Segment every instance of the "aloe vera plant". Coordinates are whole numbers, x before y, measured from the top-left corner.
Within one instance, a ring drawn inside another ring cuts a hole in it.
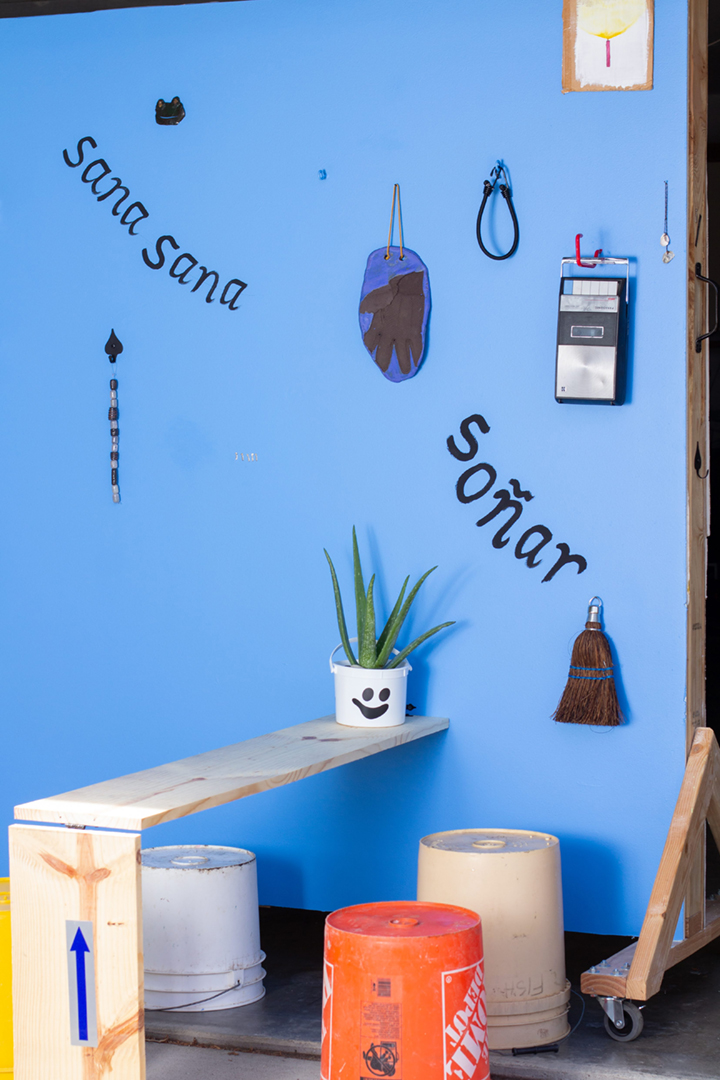
[[[353,526],[353,547],[354,581],[357,623],[358,659],[354,655],[349,638],[342,600],[336,572],[330,556],[325,549],[325,553],[331,573],[341,641],[346,655],[351,664],[365,668],[395,668],[416,648],[429,638],[444,628],[453,625],[454,621],[442,623],[417,638],[393,657],[392,652],[401,629],[419,589],[436,566],[424,573],[405,597],[409,576],[405,579],[399,595],[379,638],[376,638],[376,624],[374,600],[375,574],[371,577],[366,590],[364,582],[355,529]]]

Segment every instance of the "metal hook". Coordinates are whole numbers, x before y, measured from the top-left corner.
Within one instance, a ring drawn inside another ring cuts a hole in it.
[[[718,329],[720,313],[720,304],[718,290],[718,285],[712,280],[707,277],[703,276],[701,272],[702,268],[701,263],[695,263],[695,275],[697,279],[711,286],[714,292],[715,300],[715,318],[713,328],[708,332],[697,337],[695,344],[695,349],[696,353],[700,353],[702,349],[702,344],[703,340],[710,338]]]
[[[702,480],[706,479],[709,474],[709,469],[706,469],[704,473],[701,473],[702,463],[702,456],[700,451],[699,442],[697,442],[694,460],[694,466],[697,477]]]
[[[500,179],[500,173],[504,178],[504,184],[500,187],[506,186],[509,191],[510,189],[510,182],[506,170],[502,161],[498,160],[496,165],[491,172],[491,177],[494,175],[496,179],[493,185]]]
[[[510,182],[506,171],[502,161],[498,159],[497,163],[491,171],[489,180],[484,181],[484,193],[487,197],[493,192],[502,174],[505,182],[500,184],[500,191],[504,196],[506,192],[511,194]]]
[[[586,268],[595,268],[597,264],[595,263],[583,263],[581,260],[580,245],[580,241],[584,234],[577,233],[575,238],[576,258],[576,262],[579,267]],[[594,253],[594,257],[597,258],[602,255],[602,249],[597,249]]]

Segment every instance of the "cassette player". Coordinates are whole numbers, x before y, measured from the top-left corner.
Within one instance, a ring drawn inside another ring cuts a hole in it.
[[[555,394],[557,402],[623,404],[625,393],[628,324],[628,274],[624,277],[561,277],[558,316]],[[596,258],[596,264],[623,263],[629,267],[629,259]],[[563,264],[575,263],[575,259],[562,259]]]

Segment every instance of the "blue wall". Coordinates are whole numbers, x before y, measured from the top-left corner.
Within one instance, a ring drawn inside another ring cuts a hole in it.
[[[638,932],[683,770],[685,669],[684,291],[686,4],[656,0],[655,89],[638,93],[561,94],[561,0],[478,3],[474,0],[257,0],[241,3],[117,11],[0,22],[2,303],[0,319],[1,693],[4,817],[10,823],[13,804],[178,758],[331,712],[334,696],[326,660],[338,637],[323,546],[332,553],[348,591],[353,523],[386,605],[405,575],[440,566],[421,593],[410,633],[451,617],[458,624],[415,656],[409,696],[420,712],[451,717],[450,732],[275,792],[152,830],[144,841],[232,843],[258,851],[263,903],[321,908],[413,894],[417,841],[429,831],[470,826],[541,828],[562,838],[568,929],[622,933]],[[557,405],[552,392],[559,262],[581,230],[585,249],[635,257],[630,400],[621,408]],[[366,256],[385,242],[392,185],[402,187],[406,242],[429,267],[433,302],[428,353],[418,377],[399,386],[384,380],[361,344],[356,312]],[[604,597],[627,725],[602,731],[551,722],[591,594]],[[479,411],[490,425],[476,460],[494,464],[500,488],[513,476],[535,496],[501,551],[490,543],[496,528],[473,524],[494,502],[458,503],[454,485],[463,467],[445,448],[463,418]],[[479,253],[473,227],[484,179],[498,156],[510,166],[522,234],[517,256],[496,264]],[[83,136],[93,136],[103,157],[150,214],[133,236],[62,160]],[[164,233],[220,275],[249,283],[234,312],[142,262]],[[120,337],[121,506],[112,505],[109,488],[108,366],[102,349],[112,326]],[[521,531],[539,522],[555,534],[544,567],[531,570],[512,554]],[[572,565],[542,583],[556,541],[588,559],[581,577]],[[154,103],[179,93],[188,115],[178,128],[155,125]],[[663,265],[659,243],[667,178],[674,263]]]

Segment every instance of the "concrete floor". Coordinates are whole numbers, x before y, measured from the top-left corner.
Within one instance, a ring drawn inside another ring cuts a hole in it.
[[[232,1080],[319,1080],[319,1062],[315,1060],[290,1059],[267,1055],[207,1048],[147,1043],[147,1080]]]
[[[199,1013],[147,1013],[148,1040],[167,1039],[169,1043],[148,1042],[148,1080],[304,1080],[319,1080],[322,931],[322,913],[304,912],[290,917],[278,908],[264,914],[263,944],[268,954],[265,999],[238,1009]],[[586,999],[586,1012],[576,1032],[554,1053],[514,1057],[510,1051],[491,1053],[492,1080],[720,1080],[720,939],[666,973],[661,991],[644,1008],[645,1029],[639,1039],[626,1045],[613,1042],[605,1032],[602,1012],[594,999]],[[578,986],[581,971],[607,957],[628,940],[567,934],[567,970],[574,987]],[[574,1024],[581,1011],[579,1000],[573,995],[570,1020]],[[298,1060],[297,1054],[314,1056],[315,1060]],[[172,1045],[196,1041],[200,1046]],[[243,1050],[262,1051],[255,1053],[237,1053]]]

